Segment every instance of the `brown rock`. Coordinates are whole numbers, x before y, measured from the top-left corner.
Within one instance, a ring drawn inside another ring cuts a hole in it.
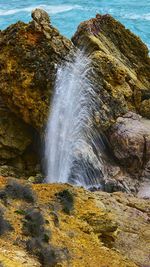
[[[98,93],[99,117],[101,128],[105,130],[115,121],[117,117],[121,116],[129,111],[136,111],[145,117],[150,118],[149,115],[150,81],[149,79],[150,75],[150,60],[148,54],[148,49],[144,43],[136,36],[124,27],[124,26],[109,15],[98,15],[94,18],[81,23],[72,39],[73,43],[77,46],[84,49],[91,58],[93,69],[91,76],[91,79]]]
[[[50,20],[47,13],[41,9],[37,9],[32,12],[33,21],[28,24],[21,22],[12,25],[0,33],[0,74],[1,78],[0,89],[0,93],[8,108],[22,118],[27,123],[39,130],[44,126],[47,120],[47,116],[48,112],[50,99],[53,92],[54,83],[55,81],[56,67],[66,56],[73,46],[71,42],[64,37],[60,35],[56,29],[50,25]]]
[[[38,149],[39,148],[35,149],[35,142],[34,138],[35,134],[35,130],[30,126],[28,125],[9,110],[4,103],[2,99],[0,99],[0,175],[7,176],[20,177],[29,177],[27,176],[36,173],[36,167],[39,161],[37,154]]]
[[[136,178],[137,173],[140,177],[141,175],[142,169],[146,168],[148,167],[146,167],[150,158],[150,121],[141,117],[134,113],[130,112],[121,117],[119,117],[116,121],[116,123],[112,126],[110,131],[109,134],[109,139],[113,149],[115,155],[117,159],[119,159],[120,164],[124,165]]]

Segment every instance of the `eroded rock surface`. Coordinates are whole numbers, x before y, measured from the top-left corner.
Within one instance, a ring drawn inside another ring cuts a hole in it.
[[[41,151],[41,142],[39,134],[43,136],[45,124],[46,125],[51,96],[53,94],[57,64],[59,64],[63,61],[73,45],[69,40],[59,34],[58,30],[51,26],[49,15],[43,10],[37,9],[32,12],[33,20],[28,24],[21,22],[12,25],[5,30],[0,32],[0,118],[0,174],[5,176],[22,177],[28,178],[41,172],[40,159],[41,155],[37,152]]]
[[[98,100],[99,110],[98,108],[99,116],[99,123],[102,129],[107,129],[116,119],[116,118],[126,113],[130,110],[135,111],[150,119],[149,115],[150,109],[149,101],[150,97],[150,60],[148,54],[148,49],[144,43],[136,36],[127,29],[124,26],[109,15],[98,15],[94,18],[81,23],[72,39],[73,43],[77,46],[84,49],[91,56],[93,67],[93,72],[91,76],[91,79],[94,85],[97,89],[99,101]]]
[[[104,266],[111,267],[131,267],[148,266],[149,262],[149,240],[150,236],[149,213],[149,209],[150,205],[149,200],[143,200],[121,193],[116,193],[110,194],[102,192],[92,193],[81,188],[58,184],[52,185],[33,185],[29,193],[35,196],[34,202],[29,202],[30,199],[23,198],[23,194],[16,194],[10,187],[6,187],[7,180],[0,177],[0,208],[3,209],[3,218],[10,223],[13,229],[8,231],[5,230],[5,234],[0,236],[0,260],[3,265],[7,267],[20,266],[50,266],[54,260],[56,254],[58,259],[52,266],[79,266],[100,267]],[[35,241],[37,237],[40,247],[35,247]],[[21,182],[20,190],[24,189],[25,184]],[[45,231],[45,239],[41,239],[43,231]],[[31,246],[29,252],[27,245],[30,241]],[[33,221],[34,225],[34,231],[31,231]],[[13,185],[14,190],[16,186],[16,181]],[[5,191],[8,194],[3,198]],[[35,217],[38,223],[34,222]],[[54,254],[49,254],[51,250]],[[42,251],[44,245],[44,254]],[[39,257],[43,254],[43,258]]]
[[[150,86],[150,61],[148,55],[148,50],[142,41],[109,15],[102,16],[98,15],[94,18],[80,24],[77,31],[72,39],[73,43],[61,35],[51,24],[50,18],[44,10],[37,9],[32,12],[33,20],[28,24],[19,22],[0,32],[0,73],[1,77],[0,90],[1,103],[8,109],[7,114],[3,112],[2,116],[9,119],[1,120],[1,127],[0,146],[1,154],[0,159],[1,169],[0,173],[6,176],[22,176],[23,172],[15,172],[14,168],[27,169],[35,170],[29,174],[30,180],[34,180],[34,174],[36,174],[38,151],[38,143],[36,149],[31,153],[30,147],[35,147],[34,142],[34,129],[36,129],[36,137],[40,138],[38,132],[43,135],[49,108],[50,100],[53,93],[57,67],[63,61],[68,60],[67,55],[77,47],[84,49],[87,54],[91,58],[92,70],[88,74],[97,93],[96,106],[92,107],[94,126],[96,130],[95,140],[100,140],[101,134],[106,137],[107,143],[109,146],[104,160],[106,163],[106,170],[97,173],[97,163],[94,156],[85,152],[84,161],[87,156],[91,169],[96,172],[96,179],[103,183],[103,190],[110,192],[115,191],[138,192],[139,183],[150,179],[150,146],[149,142]],[[136,113],[145,117],[145,119],[139,118]],[[6,132],[9,132],[9,138],[6,138]],[[132,111],[132,116],[126,115]],[[4,124],[7,120],[8,125]],[[30,164],[33,160],[34,164]],[[101,155],[101,150],[98,155]]]
[[[94,18],[81,23],[72,39],[73,43],[78,47],[83,48],[90,58],[92,63],[91,80],[97,93],[97,106],[93,108],[93,115],[100,134],[103,129],[110,143],[110,149],[114,154],[114,166],[111,167],[112,173],[107,170],[108,178],[104,177],[105,182],[105,190],[110,191],[124,190],[127,192],[136,191],[142,179],[150,179],[149,165],[150,157],[150,108],[150,59],[148,55],[148,49],[144,43],[136,36],[127,29],[124,26],[109,15],[98,15]],[[137,114],[143,115],[142,118]]]
[[[32,175],[36,175],[36,172],[40,171],[40,167],[38,167],[40,162],[38,156],[38,148],[36,148],[37,143],[34,138],[37,137],[34,129],[28,125],[9,110],[4,103],[2,98],[0,101],[0,175],[7,176],[18,177],[28,177]]]
[[[71,42],[60,34],[50,23],[48,15],[44,10],[37,9],[31,13],[33,20],[28,24],[21,22],[12,25],[0,33],[0,74],[1,78],[0,89],[0,94],[8,107],[11,111],[16,113],[20,117],[27,123],[39,130],[41,130],[46,123],[51,95],[52,95],[55,81],[56,67],[66,56],[73,46]]]
[[[119,162],[127,168],[132,174],[134,177],[140,176],[142,179],[142,172],[146,179],[146,175],[150,177],[150,171],[148,174],[148,163],[150,159],[150,120],[143,118],[135,113],[129,112],[122,117],[118,117],[115,124],[114,124],[109,132],[109,139],[115,155]],[[144,169],[147,169],[147,173],[144,174]]]

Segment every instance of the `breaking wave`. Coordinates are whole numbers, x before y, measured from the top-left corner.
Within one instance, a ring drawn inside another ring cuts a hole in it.
[[[133,20],[143,20],[150,21],[150,13],[143,14],[139,15],[141,14],[128,13],[130,14],[121,15],[122,18]]]
[[[40,8],[44,9],[50,14],[54,14],[61,13],[69,11],[76,9],[80,9],[80,6],[78,5],[56,5],[58,6],[54,5],[38,5],[36,6],[31,6],[23,8],[9,9],[9,10],[4,9],[0,9],[0,16],[7,16],[22,12],[32,13],[31,12],[32,10],[36,8]]]

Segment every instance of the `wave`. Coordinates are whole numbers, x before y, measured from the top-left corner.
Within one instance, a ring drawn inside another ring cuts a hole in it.
[[[139,14],[130,13],[128,14],[122,15],[121,17],[125,19],[138,20],[143,20],[150,21],[150,13],[142,14],[141,15]]]
[[[36,8],[40,8],[45,9],[48,13],[53,14],[61,13],[73,10],[74,9],[78,9],[82,8],[78,5],[56,5],[58,6],[52,5],[40,5],[36,6],[32,6],[24,8],[19,8],[6,10],[4,9],[0,9],[0,16],[5,16],[12,15],[17,13],[24,12],[31,13],[32,10]]]

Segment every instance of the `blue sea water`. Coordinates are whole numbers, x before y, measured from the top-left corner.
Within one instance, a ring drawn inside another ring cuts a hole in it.
[[[53,25],[57,27],[62,34],[70,38],[75,32],[77,27],[81,21],[83,21],[95,16],[97,13],[104,14],[110,14],[120,21],[129,29],[142,38],[143,41],[147,44],[150,50],[150,0],[110,0],[57,0],[53,1],[51,0],[27,0],[23,1],[21,0],[0,0],[0,29],[5,29],[7,26],[20,20],[27,22],[31,20],[31,10],[37,7],[45,9],[49,14],[51,18]]]

